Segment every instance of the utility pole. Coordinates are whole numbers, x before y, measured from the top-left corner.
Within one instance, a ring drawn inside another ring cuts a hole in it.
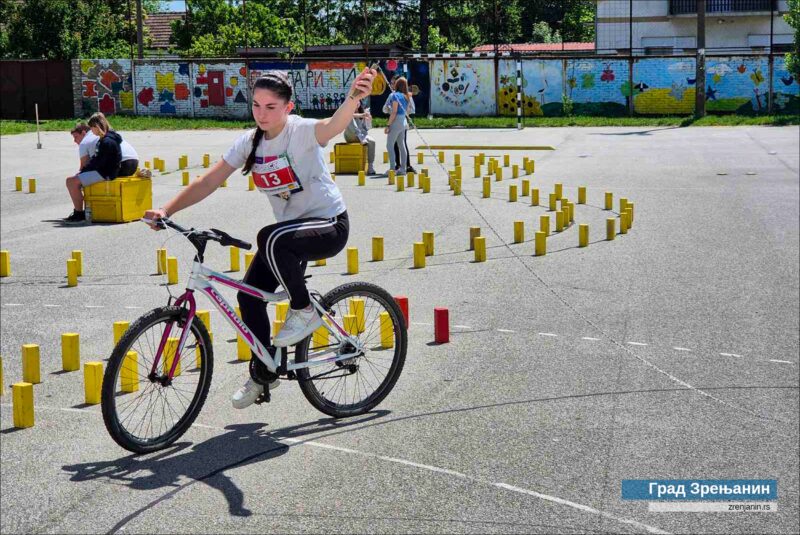
[[[770,36],[769,45],[768,68],[768,113],[773,114],[773,98],[774,88],[773,84],[774,70],[774,57],[773,53],[774,37],[774,24],[776,1],[770,1]]]
[[[705,26],[706,0],[697,0],[697,36],[696,67],[696,84],[695,118],[699,118],[704,117],[706,113],[705,104],[706,100],[705,79],[706,75],[705,64]]]
[[[430,0],[420,0],[419,4],[420,14],[420,51],[424,53],[428,51],[429,31]]]
[[[633,56],[633,0],[629,0],[629,38],[628,79],[628,83],[630,95],[628,98],[628,115],[633,117],[634,107],[633,80],[634,63]]]
[[[136,0],[137,31],[137,45],[138,59],[143,59],[143,39],[142,0]]]

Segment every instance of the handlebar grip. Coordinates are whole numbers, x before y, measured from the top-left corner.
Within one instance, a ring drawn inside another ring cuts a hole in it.
[[[233,245],[242,249],[249,250],[252,248],[252,244],[249,243],[235,238],[231,238],[231,245]]]

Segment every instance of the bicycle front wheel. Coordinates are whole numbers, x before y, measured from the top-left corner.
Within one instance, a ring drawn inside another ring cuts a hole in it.
[[[176,354],[178,340],[188,317],[188,311],[181,307],[167,306],[152,310],[134,322],[124,334],[112,352],[104,375],[101,400],[105,425],[112,438],[123,448],[136,453],[145,453],[163,449],[175,441],[190,427],[202,408],[210,387],[213,368],[213,351],[209,335],[202,321],[195,317],[180,354]],[[154,370],[153,364],[163,335],[168,327],[170,334],[158,365]],[[176,358],[177,364],[171,381],[164,380]]]
[[[407,342],[407,327],[400,308],[390,294],[376,285],[363,282],[354,282],[337,287],[324,296],[321,301],[322,306],[350,333],[356,335],[364,348],[364,355],[344,360],[299,369],[297,373],[299,386],[309,402],[321,412],[337,418],[363,414],[376,406],[389,394],[399,377],[405,361]],[[301,341],[295,348],[295,363],[313,362],[317,353],[320,359],[330,357],[330,347],[318,339],[314,341],[316,334]]]

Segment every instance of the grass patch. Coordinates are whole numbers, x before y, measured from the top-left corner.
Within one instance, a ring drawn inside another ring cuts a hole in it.
[[[656,127],[675,126],[679,127],[698,126],[775,126],[800,125],[800,118],[794,115],[748,116],[744,115],[710,115],[698,120],[684,116],[632,117],[604,117],[590,116],[525,118],[523,124],[527,127]],[[200,118],[160,117],[115,115],[111,119],[111,123],[117,131],[221,129],[238,130],[252,127],[253,121]],[[516,117],[435,117],[431,119],[424,117],[417,117],[414,122],[418,128],[516,128]],[[0,135],[12,135],[36,131],[35,122],[25,121],[0,120]],[[40,121],[41,131],[58,131],[67,132],[76,124],[74,119]],[[378,128],[385,126],[387,119],[375,118],[373,125]]]

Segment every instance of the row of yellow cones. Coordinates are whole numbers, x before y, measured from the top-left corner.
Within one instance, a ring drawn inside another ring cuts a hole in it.
[[[153,169],[165,174],[166,170],[166,161],[158,157],[154,157],[151,164],[149,160],[144,162],[144,167],[148,169]],[[178,168],[180,171],[189,167],[188,159],[188,155],[184,154],[179,156],[178,161]],[[210,167],[210,154],[206,153],[202,157],[202,167],[206,168]]]
[[[550,194],[550,210],[555,212],[555,231],[560,232],[574,222],[574,205],[559,193],[561,184],[556,184],[555,192]],[[158,248],[157,253],[157,274],[166,274],[170,285],[178,283],[178,266],[177,257],[167,256],[167,248]],[[423,241],[414,244],[414,267],[424,267],[424,256],[433,256],[433,233],[425,231],[423,235]],[[82,250],[73,250],[71,258],[67,260],[67,286],[72,287],[77,285],[79,276],[83,273]],[[634,215],[634,205],[625,198],[620,198],[620,233],[626,233],[633,223]],[[382,261],[384,254],[384,238],[376,235],[372,240],[372,261]],[[347,250],[348,274],[358,274],[358,249],[350,246]],[[0,277],[7,277],[11,275],[10,252],[3,249],[0,253]],[[236,272],[241,270],[241,253],[237,247],[230,247],[230,270]],[[541,215],[540,220],[540,232],[544,233],[544,238],[537,238],[541,244],[550,233],[550,215]],[[524,221],[514,221],[514,243],[524,242]],[[588,225],[579,225],[579,247],[588,246]],[[613,240],[616,233],[616,218],[608,218],[607,223],[607,240]],[[605,192],[605,210],[613,210],[613,193]],[[586,204],[586,187],[580,187],[578,191],[578,204]],[[246,252],[244,257],[246,271],[255,256],[255,252]],[[532,205],[538,205],[538,189],[531,190]],[[470,231],[470,250],[474,249],[474,226]],[[482,255],[476,254],[476,261],[485,261],[485,248]],[[318,260],[316,266],[326,266],[326,260]],[[557,211],[557,204],[560,200],[562,209]],[[425,251],[423,256],[420,251]]]
[[[41,383],[40,348],[38,344],[23,344],[22,349],[22,381],[12,385],[14,427],[25,428],[34,426],[34,395],[33,386]],[[103,378],[103,363],[98,361],[84,363],[84,402],[88,405],[100,404]],[[61,337],[62,359],[62,371],[68,372],[80,370],[80,339],[78,333],[63,333]],[[351,298],[348,303],[349,313],[343,316],[344,328],[349,334],[358,335],[366,330],[365,301],[360,298]],[[136,392],[139,388],[138,352],[128,350],[120,372],[120,391],[125,392]],[[179,338],[169,337],[164,349],[163,372],[168,373],[174,367],[173,377],[182,374],[180,359],[175,362]],[[381,348],[391,348],[394,344],[394,332],[389,312],[381,312],[379,316],[381,341]],[[278,302],[276,306],[276,317],[273,323],[272,336],[277,335],[285,321],[289,306],[289,302]],[[329,331],[323,326],[312,334],[311,349],[322,348],[329,345]],[[244,339],[237,335],[237,360],[248,361],[251,357],[251,351]],[[114,343],[115,347],[130,326],[126,320],[113,323]],[[213,334],[211,330],[210,311],[201,309],[196,314],[198,320],[203,323],[213,344]],[[202,353],[199,344],[195,350],[195,365],[198,370],[202,365]],[[3,366],[0,357],[0,396],[4,395]],[[236,311],[239,316],[241,311],[236,306]]]
[[[28,184],[28,193],[36,193],[36,178],[30,177],[27,182]],[[15,191],[23,191],[23,176],[15,176]]]
[[[486,154],[482,152],[471,156],[474,160],[475,167],[479,167],[486,162]],[[453,153],[453,166],[461,166],[461,153]],[[446,152],[440,150],[437,155],[437,159],[439,163],[445,163],[446,157]],[[510,159],[510,154],[503,154],[503,167],[507,167],[511,166]],[[532,167],[529,171],[528,161],[532,161],[528,157],[523,157],[523,168],[529,173],[533,172]],[[424,161],[425,152],[417,151],[417,164],[422,165]],[[491,166],[499,167],[499,160],[495,158],[490,157],[488,161]],[[383,151],[383,163],[388,164],[390,160],[388,151]],[[330,163],[335,163],[336,158],[334,150],[329,153],[329,159]]]

